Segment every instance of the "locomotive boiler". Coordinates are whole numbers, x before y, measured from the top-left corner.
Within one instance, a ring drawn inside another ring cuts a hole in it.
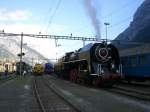
[[[66,78],[74,82],[92,84],[98,86],[112,86],[116,81],[120,79],[120,64],[119,55],[118,51],[116,47],[110,44],[105,43],[107,42],[104,42],[100,43],[91,43],[78,50],[74,52],[72,52],[66,53],[64,57],[60,58],[56,64],[54,66],[56,74],[61,77]]]

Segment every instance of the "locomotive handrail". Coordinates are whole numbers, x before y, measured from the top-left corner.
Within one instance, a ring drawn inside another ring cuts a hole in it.
[[[101,64],[98,64],[98,70],[97,68],[98,72],[98,76],[100,76],[102,73]]]
[[[120,64],[119,67],[119,73],[122,75],[120,76],[124,75],[122,73],[122,64]]]

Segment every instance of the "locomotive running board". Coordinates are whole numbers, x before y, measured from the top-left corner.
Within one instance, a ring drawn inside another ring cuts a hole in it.
[[[119,67],[119,73],[122,75],[120,76],[124,75],[122,73],[122,64],[120,64]]]
[[[80,59],[82,60],[77,60],[65,62],[63,62],[63,64],[74,63],[84,61],[88,61],[85,59]]]
[[[97,74],[91,74],[89,75],[96,76],[100,76]]]
[[[98,64],[98,70],[97,68],[98,71],[97,72],[99,77],[102,73],[102,69],[101,64]]]

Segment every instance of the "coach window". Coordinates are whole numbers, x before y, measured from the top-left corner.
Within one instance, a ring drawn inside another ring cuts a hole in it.
[[[140,65],[144,65],[147,64],[147,56],[146,55],[142,55],[139,57]]]
[[[137,62],[137,57],[136,56],[132,56],[131,59],[131,66],[136,66]]]
[[[125,59],[126,58],[121,58],[121,63],[124,67],[126,63],[124,62],[126,62]]]
[[[131,66],[129,65],[130,63],[129,64],[130,59],[129,61],[128,57],[123,57],[121,60],[121,64],[125,67]]]

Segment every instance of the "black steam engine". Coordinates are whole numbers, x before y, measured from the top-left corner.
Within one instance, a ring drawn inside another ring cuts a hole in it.
[[[95,43],[93,44],[91,43],[78,50],[78,51],[66,53],[64,57],[60,58],[56,64],[55,65],[55,72],[61,77],[66,78],[74,82],[82,83],[91,84],[99,86],[112,86],[119,78],[120,80],[120,64],[119,55],[118,51],[115,46],[114,46],[105,42],[101,42],[103,43]]]

